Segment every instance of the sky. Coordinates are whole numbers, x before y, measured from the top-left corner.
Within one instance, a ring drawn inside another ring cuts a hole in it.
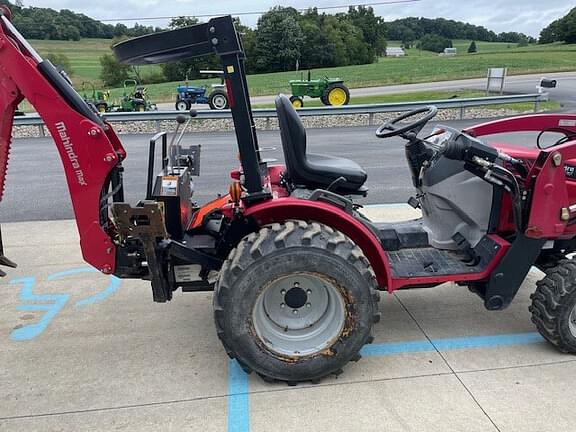
[[[480,25],[497,32],[512,31],[520,32],[537,37],[542,29],[554,20],[563,16],[576,5],[574,0],[554,0],[549,3],[541,0],[422,0],[414,3],[373,6],[375,12],[387,21],[409,16],[453,19]],[[116,19],[160,16],[212,14],[217,15],[242,12],[265,11],[278,4],[300,8],[369,3],[370,0],[279,0],[218,0],[213,3],[202,0],[112,0],[85,1],[70,0],[23,0],[24,6],[49,7],[55,9],[69,9],[97,19]],[[255,27],[258,15],[241,16],[241,21],[245,24]],[[168,20],[140,21],[141,24],[165,27]],[[134,25],[127,21],[126,25]]]

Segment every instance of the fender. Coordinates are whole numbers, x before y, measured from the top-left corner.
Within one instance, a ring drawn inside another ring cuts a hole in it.
[[[478,137],[495,134],[527,131],[528,132],[533,131],[538,132],[549,129],[560,129],[576,133],[576,114],[533,114],[496,120],[483,123],[467,128],[462,132]]]
[[[390,265],[377,237],[364,225],[351,215],[337,207],[322,202],[291,198],[279,198],[251,206],[245,211],[244,216],[253,218],[259,226],[275,223],[280,223],[290,220],[298,220],[313,221],[325,224],[343,233],[355,242],[360,248],[370,263],[375,273],[380,289],[384,290],[393,286]]]

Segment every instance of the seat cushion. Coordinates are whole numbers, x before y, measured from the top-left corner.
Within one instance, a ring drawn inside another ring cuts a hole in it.
[[[367,178],[367,173],[362,167],[352,160],[325,155],[307,153],[308,166],[318,173],[324,173],[331,182],[340,177],[345,177],[348,183],[351,183],[357,185],[363,185]]]
[[[307,153],[306,131],[296,111],[286,96],[280,94],[276,100],[276,104],[283,148],[288,176],[295,185],[310,188],[326,188],[342,176],[346,181],[337,183],[334,187],[338,192],[355,193],[365,194],[366,190],[362,187],[367,178],[366,172],[356,163],[347,159],[331,156]]]

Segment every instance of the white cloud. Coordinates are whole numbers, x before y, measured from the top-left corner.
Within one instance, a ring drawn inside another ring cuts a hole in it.
[[[540,0],[471,0],[456,2],[452,0],[423,0],[413,4],[397,4],[385,6],[375,6],[375,12],[388,20],[410,16],[438,17],[459,20],[486,27],[497,32],[508,31],[516,31],[537,36],[542,29],[552,21],[566,14],[574,5],[573,0],[555,0],[552,5],[544,3]],[[215,3],[197,0],[175,0],[171,1],[161,0],[101,0],[94,2],[71,0],[24,0],[25,5],[60,9],[64,8],[83,13],[96,19],[109,19],[160,16],[239,13],[267,10],[278,3],[278,0],[245,0],[241,2],[234,0],[219,0]],[[280,4],[300,8],[330,6],[349,3],[369,3],[369,0],[288,0]],[[255,25],[258,16],[243,16],[242,21],[249,25]],[[142,21],[143,24],[163,26],[167,21]]]

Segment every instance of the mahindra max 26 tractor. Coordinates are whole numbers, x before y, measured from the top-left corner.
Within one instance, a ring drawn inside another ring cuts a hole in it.
[[[228,194],[200,206],[193,202],[193,176],[199,175],[199,151],[168,140],[165,132],[151,140],[146,197],[136,205],[124,202],[122,164],[127,155],[110,124],[82,100],[50,62],[42,59],[11,24],[9,11],[3,7],[0,36],[0,186],[3,190],[8,159],[14,110],[25,97],[37,109],[51,133],[62,160],[72,200],[84,259],[105,274],[150,281],[154,302],[171,301],[174,291],[214,291],[213,307],[216,331],[229,356],[267,380],[315,382],[330,374],[338,374],[349,361],[359,360],[362,346],[373,341],[372,330],[380,316],[378,310],[379,292],[434,287],[449,282],[475,293],[489,311],[499,311],[510,305],[532,265],[547,271],[532,296],[531,317],[540,333],[562,352],[576,352],[576,262],[566,257],[576,249],[576,116],[564,114],[532,115],[495,121],[460,130],[440,126],[429,136],[422,135],[423,126],[437,114],[434,107],[421,108],[385,123],[376,131],[379,138],[402,137],[415,194],[409,202],[423,212],[420,219],[395,223],[375,223],[361,214],[354,199],[367,194],[365,170],[349,159],[307,152],[307,133],[288,98],[280,95],[276,101],[285,165],[271,164],[262,159],[250,106],[241,42],[230,16],[215,18],[206,23],[133,39],[115,46],[116,57],[127,64],[155,64],[217,53],[222,62],[238,147],[240,167],[232,170]],[[481,139],[485,135],[521,131],[556,131],[562,138],[546,148],[490,145]],[[154,153],[158,144],[162,151],[162,167],[154,167]],[[15,266],[1,253],[0,264]],[[179,123],[194,121],[181,115]],[[380,157],[386,157],[386,139]]]

